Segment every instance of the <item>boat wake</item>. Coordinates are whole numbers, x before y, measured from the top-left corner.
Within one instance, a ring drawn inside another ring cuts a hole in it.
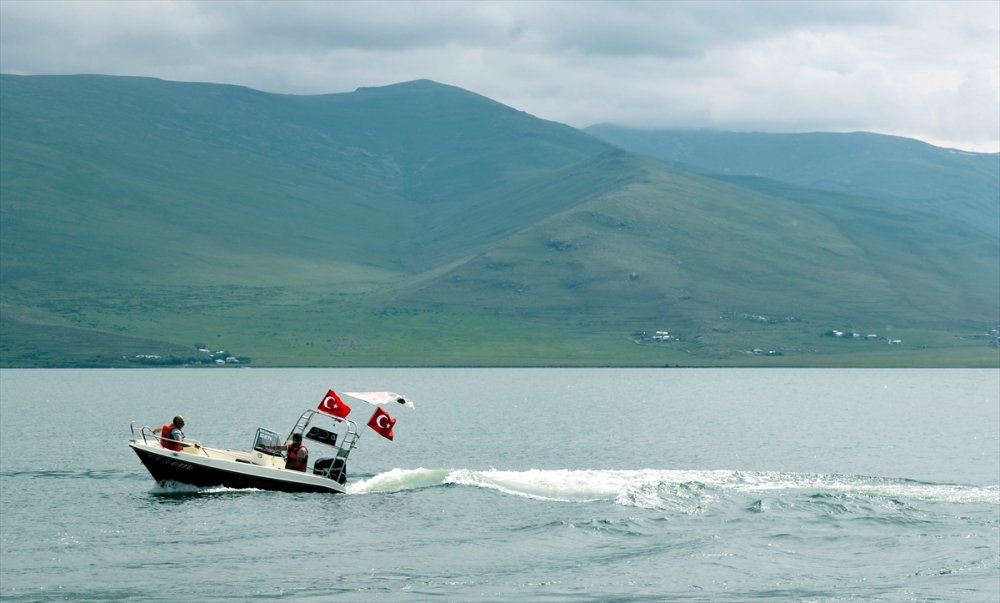
[[[348,489],[349,494],[383,493],[450,485],[487,489],[509,495],[548,501],[575,502],[609,501],[619,505],[653,509],[669,509],[697,512],[719,498],[744,495],[752,499],[751,510],[764,512],[772,506],[767,499],[780,499],[788,495],[801,494],[815,500],[866,497],[884,500],[891,504],[895,501],[929,501],[959,503],[1000,503],[1000,486],[980,486],[928,483],[905,479],[829,474],[711,470],[541,470],[514,471],[455,469],[394,469],[354,483]]]
[[[156,483],[149,492],[154,495],[170,497],[175,496],[206,495],[228,493],[263,492],[263,490],[253,488],[239,489],[231,488],[224,486],[214,486],[204,487],[168,480],[161,483]]]

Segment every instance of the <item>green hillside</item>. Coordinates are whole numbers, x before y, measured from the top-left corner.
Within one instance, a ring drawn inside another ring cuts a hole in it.
[[[636,182],[549,218],[433,281],[394,297],[397,309],[404,298],[414,310],[433,306],[446,315],[462,314],[462,305],[513,322],[533,322],[541,328],[567,328],[588,345],[614,345],[615,354],[637,359],[659,354],[665,362],[713,359],[727,364],[773,352],[772,361],[801,362],[849,353],[859,359],[885,355],[889,339],[914,338],[931,347],[959,345],[961,333],[978,333],[997,316],[997,242],[960,222],[945,222],[886,203],[800,189],[771,182],[769,187],[755,183],[767,195],[629,159],[643,174]],[[832,330],[860,333],[859,341],[819,336]],[[563,351],[597,360],[607,346],[591,350]],[[661,329],[673,335],[669,342],[654,342],[649,336]]]
[[[4,76],[0,85],[0,366],[103,366],[215,362],[200,347],[259,366],[596,365],[997,366],[1000,358],[987,333],[999,323],[1000,250],[994,237],[954,219],[906,207],[895,200],[818,191],[767,180],[699,176],[630,154],[572,128],[538,119],[462,89],[424,81],[323,96],[274,95],[232,86],[101,76]]]
[[[818,189],[879,198],[930,214],[958,219],[1000,238],[1000,154],[971,153],[935,147],[912,139],[861,132],[843,134],[837,133],[775,134],[672,130],[637,130],[603,124],[588,127],[585,131],[626,149],[694,170],[731,176],[757,176]]]
[[[464,243],[478,244],[521,226],[525,219],[517,209],[496,216],[497,224],[452,228],[444,251],[424,234],[445,227],[482,193],[504,196],[507,186],[606,150],[610,147],[567,127],[536,119],[474,94],[424,81],[340,95],[305,97],[272,95],[232,86],[175,83],[141,78],[3,76],[0,95],[3,142],[2,182],[8,232],[3,241],[35,246],[4,257],[39,262],[26,270],[49,269],[80,257],[75,249],[82,246],[102,264],[114,263],[124,253],[134,256],[120,267],[141,277],[155,270],[158,280],[178,271],[176,258],[162,258],[182,246],[185,258],[221,266],[204,275],[218,283],[246,255],[360,262],[390,269],[424,270]],[[159,233],[152,239],[145,230],[154,224]],[[179,280],[189,280],[191,272],[182,267]]]

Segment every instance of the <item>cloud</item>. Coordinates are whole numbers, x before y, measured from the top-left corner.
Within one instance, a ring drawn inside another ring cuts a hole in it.
[[[1000,151],[1000,2],[109,2],[33,2],[6,0],[0,3],[0,70],[7,73],[100,73],[239,84],[273,92],[304,94],[330,93],[425,78],[466,88],[540,117],[582,127],[601,121],[648,128],[701,128],[790,132],[865,130],[912,137],[969,150]]]

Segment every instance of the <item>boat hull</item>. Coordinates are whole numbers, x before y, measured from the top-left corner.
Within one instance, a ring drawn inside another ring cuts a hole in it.
[[[209,456],[199,456],[186,452],[175,452],[133,441],[130,445],[151,475],[158,483],[173,482],[199,487],[223,487],[237,489],[255,489],[288,492],[344,493],[344,486],[333,480],[306,473],[228,460],[213,459]]]

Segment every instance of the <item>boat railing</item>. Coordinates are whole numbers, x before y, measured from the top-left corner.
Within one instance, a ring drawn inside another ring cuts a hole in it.
[[[143,443],[148,445],[147,436],[157,442],[159,441],[159,437],[152,433],[152,428],[148,426],[138,427],[135,421],[132,421],[130,425],[133,441],[137,441],[141,437]]]
[[[357,424],[351,420],[344,419],[343,421],[346,425],[346,430],[343,434],[339,446],[336,447],[336,458],[346,460],[355,447],[360,435]]]
[[[316,468],[316,462],[327,459],[316,459],[312,467],[313,472],[330,477],[334,465],[345,466],[351,451],[355,448],[360,435],[357,423],[349,419],[318,412],[312,409],[308,409],[301,415],[285,441],[286,445],[290,443],[292,435],[297,433],[308,439],[330,446],[335,454],[329,463]],[[343,426],[338,433],[330,432],[310,425],[315,417],[332,420]],[[339,465],[336,461],[341,461]]]
[[[152,427],[148,426],[137,427],[135,421],[132,421],[130,425],[132,436],[132,441],[137,442],[140,437],[145,445],[149,445],[151,439],[153,443],[161,444],[162,441],[174,442],[185,448],[188,448],[193,446],[203,451],[206,456],[208,456],[199,442],[193,441],[181,441],[160,435],[155,434]]]

